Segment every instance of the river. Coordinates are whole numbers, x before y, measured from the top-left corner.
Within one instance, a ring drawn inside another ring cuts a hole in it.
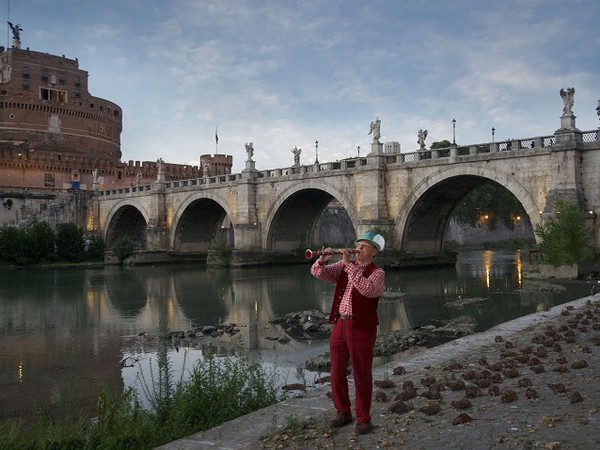
[[[184,332],[197,326],[235,323],[240,333],[215,339],[206,335],[198,339],[173,341],[168,355],[176,375],[184,374],[207,351],[226,352],[234,345],[240,345],[265,364],[277,366],[286,382],[306,381],[307,373],[302,369],[305,359],[327,351],[327,340],[303,339],[281,344],[276,339],[284,333],[281,327],[270,323],[272,319],[293,312],[313,309],[328,311],[334,288],[310,277],[308,263],[292,266],[277,266],[237,269],[209,269],[203,266],[181,265],[55,269],[0,269],[0,420],[36,412],[46,413],[73,407],[82,415],[93,415],[97,397],[103,386],[140,388],[140,373],[148,380],[156,360],[156,339],[159,329]],[[434,324],[464,314],[476,317],[480,331],[511,319],[589,295],[591,284],[583,282],[553,282],[553,287],[545,283],[523,280],[519,251],[471,251],[460,253],[456,266],[405,271],[387,271],[386,288],[404,295],[379,302],[380,333]],[[455,300],[485,297],[485,302],[459,308],[452,306]]]

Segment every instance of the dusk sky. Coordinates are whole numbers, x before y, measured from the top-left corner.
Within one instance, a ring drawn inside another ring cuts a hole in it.
[[[563,102],[559,94],[560,88],[575,87],[576,126],[584,132],[600,127],[596,110],[600,96],[600,2],[596,0],[458,0],[450,1],[353,0],[161,0],[4,0],[3,20],[21,25],[22,48],[78,59],[80,68],[89,72],[89,93],[116,103],[123,108],[122,160],[156,161],[160,156],[168,163],[197,164],[200,155],[218,153],[233,155],[235,173],[244,168],[246,142],[253,142],[257,170],[292,166],[294,145],[302,149],[301,164],[314,164],[317,140],[319,162],[339,160],[370,152],[369,124],[378,117],[381,121],[381,142],[398,141],[403,152],[416,151],[418,129],[428,129],[426,144],[452,138],[452,119],[456,119],[455,139],[460,146],[492,141],[491,128],[495,128],[495,141],[551,135],[559,128]],[[5,46],[13,39],[7,25]],[[218,127],[219,144],[215,144],[215,131]]]

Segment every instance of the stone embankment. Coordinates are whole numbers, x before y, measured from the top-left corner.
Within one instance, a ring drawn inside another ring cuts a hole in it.
[[[328,423],[334,412],[327,385],[214,428],[163,446],[163,450],[188,449],[377,449],[407,448],[416,449],[583,449],[600,448],[600,294],[581,299],[499,325],[488,331],[465,336],[406,358],[374,369],[373,431],[366,435],[356,435],[352,423],[340,429],[332,429]]]

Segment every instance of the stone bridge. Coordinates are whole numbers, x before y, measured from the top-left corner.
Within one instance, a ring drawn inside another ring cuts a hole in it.
[[[269,255],[294,252],[306,248],[321,248],[321,241],[317,224],[325,208],[334,200],[346,211],[356,236],[373,227],[385,235],[387,249],[416,254],[443,252],[445,233],[452,211],[471,190],[486,182],[495,182],[507,189],[520,201],[534,228],[554,212],[555,200],[562,199],[577,202],[588,215],[593,232],[595,250],[599,249],[598,228],[595,218],[600,209],[600,142],[597,130],[582,132],[572,126],[559,129],[553,135],[506,141],[404,153],[384,151],[383,144],[375,141],[368,156],[340,161],[262,171],[256,170],[250,158],[242,173],[167,182],[159,176],[155,183],[114,190],[100,191],[94,200],[88,219],[88,228],[101,232],[109,250],[120,236],[129,236],[142,253],[189,255],[206,254],[221,238],[238,254]]]

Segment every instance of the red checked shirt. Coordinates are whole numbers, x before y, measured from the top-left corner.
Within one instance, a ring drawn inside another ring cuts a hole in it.
[[[362,275],[363,271],[368,264],[359,266],[355,263],[351,263],[346,269],[348,276],[348,283],[342,298],[339,310],[340,314],[352,315],[352,311],[351,292],[354,287],[363,295],[370,298],[377,298],[381,296],[385,290],[385,273],[383,269],[378,268],[367,278]],[[343,261],[338,261],[332,264],[320,265],[317,259],[311,268],[311,274],[320,280],[335,284],[340,276],[345,267]]]

